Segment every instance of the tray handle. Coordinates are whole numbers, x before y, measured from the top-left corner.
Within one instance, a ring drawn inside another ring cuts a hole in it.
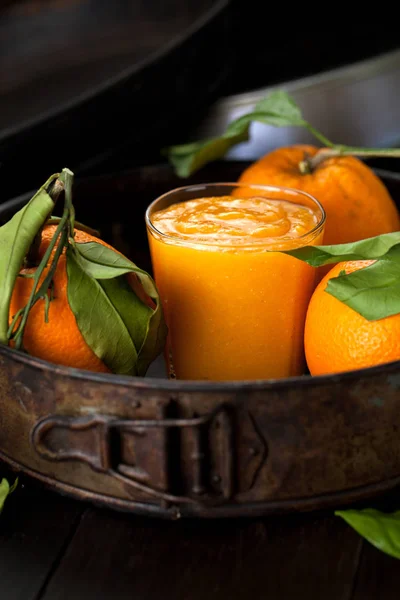
[[[164,504],[177,503],[192,503],[202,505],[224,504],[233,495],[234,467],[233,434],[232,416],[228,407],[221,405],[211,413],[194,418],[180,419],[120,419],[113,416],[99,415],[92,416],[60,415],[50,415],[38,421],[31,431],[31,444],[42,459],[55,462],[66,461],[78,461],[86,464],[95,471],[106,474],[122,482],[133,495],[136,490],[157,499]],[[171,469],[179,470],[184,461],[189,467],[190,488],[186,494],[175,494],[173,488],[183,486],[176,483],[176,477],[172,475]],[[174,431],[178,435],[184,431],[190,442],[191,453],[182,458],[179,451],[179,444],[173,443],[169,434]],[[209,464],[218,465],[218,475],[209,476]]]

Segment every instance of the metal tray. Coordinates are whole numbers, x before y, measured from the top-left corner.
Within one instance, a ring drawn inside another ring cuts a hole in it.
[[[120,510],[175,519],[181,517],[222,517],[258,515],[338,507],[369,498],[400,484],[400,361],[339,375],[318,377],[305,376],[276,381],[214,383],[167,380],[156,362],[147,378],[134,378],[97,374],[53,365],[0,345],[0,456],[6,463],[61,493]],[[181,184],[166,166],[153,166],[78,182],[75,199],[79,220],[101,229],[104,237],[146,268],[149,262],[143,215],[146,206],[156,195]],[[191,181],[235,180],[246,164],[228,161],[209,166],[193,177]],[[377,171],[396,200],[400,203],[400,175]],[[5,220],[29,198],[30,194],[0,205],[0,220]]]

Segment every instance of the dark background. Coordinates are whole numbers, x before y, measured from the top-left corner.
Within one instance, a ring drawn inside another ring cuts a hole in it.
[[[234,71],[224,90],[224,94],[236,94],[282,82],[320,73],[327,70],[369,58],[400,47],[400,38],[398,29],[387,13],[367,10],[360,14],[335,4],[321,3],[308,4],[300,3],[269,3],[253,0],[236,0],[231,3],[232,17],[236,40],[235,45],[236,50]]]
[[[10,0],[2,3],[0,10],[0,169],[3,200],[41,184],[50,173],[67,165],[78,174],[97,174],[163,161],[162,148],[169,144],[186,142],[213,102],[220,98],[311,75],[381,54],[399,47],[399,37],[395,22],[386,11],[349,15],[335,5],[302,6],[239,0],[135,0]]]
[[[211,104],[220,98],[303,77],[372,57],[399,47],[398,21],[384,5],[348,14],[354,8],[325,3],[313,7],[303,2],[297,8],[283,2],[186,0],[4,0],[0,4],[0,202],[41,185],[52,172],[69,165],[79,176],[98,175],[162,162],[161,147],[187,141]],[[16,492],[7,502],[0,521],[0,600],[122,600],[159,598],[175,600],[323,599],[328,600],[399,600],[400,573],[397,561],[379,552],[330,512],[267,518],[207,522],[187,521],[172,523],[126,515],[66,498],[22,478]],[[399,506],[398,494],[385,506],[392,510]],[[1,466],[0,476],[14,477]],[[132,223],[126,220],[132,237]],[[91,213],[89,201],[84,208]]]

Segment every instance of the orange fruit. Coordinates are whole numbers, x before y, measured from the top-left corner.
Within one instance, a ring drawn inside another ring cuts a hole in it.
[[[319,149],[308,145],[294,145],[289,147],[283,147],[269,153],[253,163],[242,173],[238,180],[240,183],[284,186],[304,191],[316,198],[323,206],[327,215],[324,244],[335,244],[356,241],[385,233],[400,230],[400,219],[398,210],[381,179],[367,166],[357,158],[350,156],[336,157],[325,160],[310,174],[301,174],[299,164],[304,158],[306,153],[312,157]]]
[[[330,374],[373,366],[400,359],[400,314],[374,321],[370,321],[325,291],[326,285],[330,279],[339,275],[340,271],[344,270],[348,273],[364,268],[375,261],[347,261],[335,265],[319,283],[312,296],[307,311],[304,336],[307,365],[312,375]]]
[[[69,305],[67,297],[67,281],[66,258],[65,251],[59,259],[53,281],[53,299],[50,303],[48,323],[45,322],[45,300],[38,300],[29,313],[24,333],[23,340],[24,349],[31,355],[57,364],[100,372],[111,372],[108,368],[95,354],[85,341],[78,327],[73,313]],[[18,310],[26,305],[33,285],[33,279],[18,277],[13,292],[10,305],[10,321]],[[43,230],[39,253],[39,258],[43,256],[56,230],[56,225],[47,225]],[[104,241],[81,230],[75,229],[75,241],[80,242],[97,242],[112,249],[112,247]],[[35,268],[21,269],[21,274],[34,273]],[[129,282],[136,290],[134,273]],[[48,267],[43,272],[42,279],[47,275]]]

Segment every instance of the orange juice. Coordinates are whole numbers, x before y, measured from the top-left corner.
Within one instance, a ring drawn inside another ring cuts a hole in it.
[[[201,380],[245,380],[279,378],[303,374],[305,365],[303,343],[304,322],[307,306],[315,285],[315,272],[312,267],[279,251],[323,242],[324,211],[315,199],[301,192],[276,188],[255,186],[252,194],[239,194],[243,187],[233,184],[207,184],[171,191],[150,206],[146,214],[149,242],[155,279],[163,305],[169,331],[167,354],[177,378]]]

